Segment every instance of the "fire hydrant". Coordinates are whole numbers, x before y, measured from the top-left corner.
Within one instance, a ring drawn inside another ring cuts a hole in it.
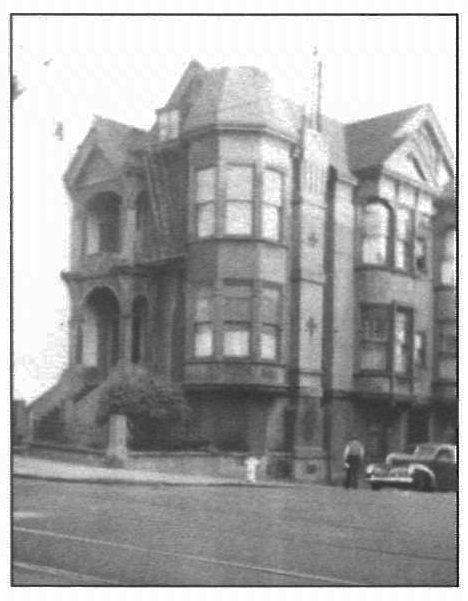
[[[252,456],[245,459],[246,473],[247,482],[254,483],[257,481],[257,470],[259,463],[260,465],[260,461],[256,456]]]

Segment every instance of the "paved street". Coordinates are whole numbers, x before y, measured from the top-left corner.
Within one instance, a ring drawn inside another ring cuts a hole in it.
[[[368,490],[349,491],[321,486],[287,488],[126,486],[51,482],[19,479],[14,480],[14,584],[137,585],[320,585],[456,585],[456,497],[451,493],[429,494],[391,490],[372,492]]]

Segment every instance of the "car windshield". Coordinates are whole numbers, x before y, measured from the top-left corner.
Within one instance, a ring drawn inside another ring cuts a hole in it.
[[[434,455],[438,448],[438,446],[437,445],[429,444],[424,444],[422,445],[418,445],[414,451],[413,456],[418,457],[425,457]]]

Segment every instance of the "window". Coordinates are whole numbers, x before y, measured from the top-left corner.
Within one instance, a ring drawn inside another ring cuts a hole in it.
[[[227,171],[226,213],[225,230],[227,234],[236,235],[250,235],[252,232],[252,211],[253,189],[253,170],[251,167],[239,166],[230,166]]]
[[[376,307],[369,306],[362,308],[361,319],[360,368],[366,370],[388,370],[388,365],[389,322],[389,307]]]
[[[426,336],[424,332],[416,332],[414,338],[414,363],[416,367],[421,368],[426,367]]]
[[[196,176],[196,210],[197,236],[201,238],[214,235],[215,229],[215,208],[216,172],[215,168],[211,167],[206,169],[198,170]]]
[[[205,357],[213,355],[213,306],[212,289],[209,287],[201,287],[196,291],[195,304],[194,344],[194,353],[196,357]]]
[[[408,270],[410,266],[411,252],[412,231],[411,214],[409,210],[401,208],[396,211],[396,228],[395,251],[395,267],[404,270]]]
[[[407,374],[411,372],[411,341],[410,337],[411,327],[410,312],[406,310],[398,309],[395,314],[394,327],[394,371],[398,374]]]
[[[427,272],[427,240],[424,238],[418,237],[415,242],[414,255],[415,264],[415,268],[417,272],[422,274]]]
[[[441,266],[441,280],[443,285],[454,286],[455,284],[455,266],[456,244],[456,231],[454,227],[445,232],[443,244],[443,256]]]
[[[172,110],[170,111],[160,112],[158,117],[159,139],[160,141],[164,141],[174,139],[178,137],[179,133],[179,112],[176,110]]]
[[[262,237],[277,241],[280,239],[281,217],[281,211],[283,191],[283,178],[281,173],[267,168],[264,173],[263,188],[262,211]]]
[[[250,353],[251,309],[252,290],[250,285],[229,284],[224,286],[224,297],[223,314],[224,326],[223,330],[224,334],[223,351],[224,355],[230,357],[247,357]]]
[[[440,324],[440,339],[438,369],[440,378],[453,381],[456,380],[456,359],[457,347],[456,326],[454,322],[448,322]]]
[[[279,359],[280,327],[280,289],[267,286],[263,286],[261,296],[261,325],[260,348],[260,355],[262,359],[275,360]]]
[[[385,205],[379,202],[372,202],[367,204],[364,211],[364,228],[362,244],[362,262],[370,264],[385,264],[387,261],[389,240],[390,224],[390,211]]]

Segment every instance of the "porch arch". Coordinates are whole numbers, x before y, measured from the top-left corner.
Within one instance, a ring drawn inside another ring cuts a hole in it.
[[[116,296],[110,288],[102,286],[94,288],[87,296],[83,304],[82,317],[82,361],[83,365],[97,367],[103,376],[107,376],[110,368],[118,362],[120,354],[119,343],[119,324],[120,310],[118,301]]]

